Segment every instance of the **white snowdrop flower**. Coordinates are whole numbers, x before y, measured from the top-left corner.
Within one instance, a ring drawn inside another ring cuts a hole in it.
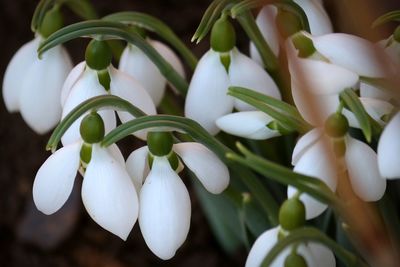
[[[280,136],[279,131],[269,128],[268,124],[275,120],[273,118],[263,112],[259,111],[243,111],[229,114],[221,117],[216,121],[217,126],[222,130],[233,135],[246,138],[257,140],[261,140],[268,139],[273,137]]]
[[[310,27],[311,34],[316,35],[321,35],[329,33],[333,31],[331,22],[321,2],[317,0],[295,0],[294,2],[300,6],[304,11],[308,19]],[[278,27],[276,23],[276,17],[278,13],[278,8],[273,5],[265,5],[260,11],[256,19],[256,23],[262,34],[264,38],[268,43],[271,49],[277,57],[279,53],[279,36]],[[258,62],[262,65],[262,60],[254,44],[251,41],[250,46],[250,52],[251,58]]]
[[[189,195],[186,187],[177,173],[181,168],[173,169],[169,160],[170,155],[175,152],[187,167],[191,170],[209,192],[214,194],[218,194],[225,190],[229,183],[229,173],[227,167],[220,161],[218,157],[207,148],[201,144],[188,142],[173,145],[172,150],[168,156],[157,156],[149,151],[147,146],[134,151],[128,158],[126,164],[128,170],[140,196],[139,224],[146,243],[152,252],[160,258],[166,260],[171,258],[175,255],[176,251],[185,241],[190,227],[191,207]],[[151,154],[152,165],[150,169],[148,158]],[[147,138],[149,143],[150,137]]]
[[[23,118],[30,127],[36,132],[40,134],[44,134],[50,130],[60,121],[61,113],[60,97],[62,85],[68,74],[72,68],[72,64],[66,50],[61,46],[57,46],[47,51],[43,54],[41,59],[38,58],[37,50],[42,38],[38,35],[36,38],[21,47],[13,57],[8,65],[4,76],[3,85],[3,97],[6,107],[9,112],[15,112],[20,111]]]
[[[138,198],[136,192],[129,175],[125,169],[123,157],[117,146],[114,145],[109,148],[103,148],[97,144],[93,144],[90,162],[87,164],[82,187],[82,200],[86,209],[93,220],[105,229],[125,240],[130,232],[138,217]],[[81,140],[63,147],[58,150],[45,161],[38,171],[35,178],[33,186],[33,198],[36,206],[39,210],[48,215],[52,214],[60,209],[67,200],[72,190],[76,175],[81,164],[80,159],[80,153],[82,145],[82,140]]]
[[[308,267],[319,267],[321,266],[332,267],[336,266],[336,261],[334,255],[330,249],[320,244],[312,242],[307,242],[307,244],[303,243],[299,245],[297,249],[297,253],[302,256],[305,260]],[[253,245],[248,255],[245,265],[245,267],[260,267],[262,264],[264,259],[268,254],[269,252],[278,241],[279,226],[268,230],[259,236]],[[275,259],[270,266],[273,267],[283,267],[286,258],[291,252],[290,248],[287,248],[280,253]]]
[[[130,75],[134,78],[147,90],[156,106],[158,106],[161,101],[162,100],[167,82],[166,78],[160,72],[157,67],[147,56],[147,55],[134,45],[129,44],[122,53],[118,69]],[[147,39],[149,43],[175,70],[179,74],[184,77],[185,75],[183,66],[180,60],[173,50],[164,44],[158,41]]]
[[[385,128],[382,133],[380,137],[377,150],[379,171],[382,176],[388,179],[395,179],[400,178],[400,159],[399,155],[400,147],[400,113],[397,113],[390,121]]]

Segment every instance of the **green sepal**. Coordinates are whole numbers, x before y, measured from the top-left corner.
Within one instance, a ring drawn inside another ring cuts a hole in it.
[[[235,30],[233,26],[227,17],[223,15],[223,16],[216,21],[213,26],[211,32],[210,42],[211,48],[215,51],[220,52],[222,53],[231,51],[235,46],[236,44],[236,35]]]
[[[91,69],[98,70],[103,70],[107,68],[111,63],[112,59],[112,53],[110,48],[106,41],[93,39],[89,43],[86,49],[85,53],[85,57],[86,63]]]

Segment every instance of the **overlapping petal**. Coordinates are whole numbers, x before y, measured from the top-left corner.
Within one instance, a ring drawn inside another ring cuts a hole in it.
[[[84,72],[86,66],[86,62],[82,61],[71,70],[66,79],[61,90],[61,106],[63,107],[68,96],[71,90],[77,81],[80,79]]]
[[[400,149],[400,113],[397,113],[390,121],[384,130],[380,138],[377,151],[378,157],[378,161],[379,171],[382,176],[389,179],[400,178],[400,159],[399,155]]]
[[[130,154],[126,161],[126,167],[129,174],[134,184],[137,191],[139,193],[145,178],[148,174],[150,170],[147,157],[149,152],[148,148],[149,147],[145,146],[138,149],[137,149]]]
[[[305,134],[301,137],[300,137],[295,146],[292,155],[292,160],[291,164],[295,166],[299,160],[310,147],[317,142],[321,138],[323,133],[321,129],[319,128],[315,128]]]
[[[322,3],[315,0],[294,0],[294,2],[298,4],[305,12],[308,20],[311,32],[314,35],[321,35],[329,33],[333,31],[331,22],[324,8],[323,9]]]

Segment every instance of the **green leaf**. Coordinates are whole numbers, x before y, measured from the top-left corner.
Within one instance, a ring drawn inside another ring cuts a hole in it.
[[[354,90],[347,88],[349,89],[346,89],[340,93],[340,99],[342,100],[346,107],[350,109],[355,116],[359,123],[361,129],[365,137],[368,142],[371,142],[372,134],[372,129],[368,113],[365,110],[359,98],[354,91]]]
[[[322,232],[315,228],[309,227],[304,227],[291,231],[288,236],[278,241],[272,248],[264,259],[261,266],[266,267],[270,266],[276,257],[283,251],[290,246],[295,245],[299,243],[303,243],[312,242],[319,243],[331,249],[339,259],[341,259],[346,266],[352,266],[367,267],[368,265],[361,259],[352,253],[342,247],[333,240],[327,236]]]
[[[173,30],[162,21],[150,15],[139,12],[119,12],[112,14],[103,17],[103,20],[111,21],[115,21],[123,23],[132,24],[137,26],[142,27],[157,34],[167,41],[170,44],[178,51],[188,64],[193,71],[197,64],[197,58],[180,39],[173,31]]]
[[[47,11],[51,9],[54,5],[56,1],[57,0],[41,0],[37,6],[34,12],[31,23],[31,29],[34,33],[39,28],[42,22]]]
[[[386,13],[383,15],[377,18],[372,24],[372,28],[374,28],[380,26],[384,24],[392,21],[396,21],[399,22],[400,20],[400,10],[396,10],[394,11],[393,11]]]
[[[304,121],[299,113],[296,108],[284,102],[266,95],[253,91],[253,90],[241,87],[230,87],[228,90],[228,94],[249,104],[255,107],[261,111],[267,114],[273,118],[277,121],[285,128],[289,131],[296,131],[302,133],[309,131],[311,127],[308,123]]]
[[[83,102],[78,106],[71,111],[59,124],[53,132],[47,144],[46,149],[54,152],[55,151],[60,140],[63,135],[72,124],[76,120],[81,116],[87,112],[93,110],[98,110],[106,107],[119,110],[126,111],[133,115],[134,117],[138,117],[146,115],[141,110],[134,106],[129,102],[123,99],[116,96],[110,95],[104,95],[89,99]]]
[[[51,35],[41,43],[38,50],[39,56],[48,50],[56,46],[73,39],[86,36],[100,36],[104,39],[122,39],[136,46],[144,52],[171,84],[175,86],[181,94],[186,95],[188,84],[184,78],[180,76],[168,62],[145,40],[138,34],[130,30],[129,26],[116,22],[97,20],[93,20],[91,21],[86,21],[77,23],[64,27]]]
[[[60,0],[63,2],[67,5],[69,9],[70,9],[77,15],[83,19],[88,20],[96,19],[99,17],[96,11],[93,6],[90,2],[90,0]]]

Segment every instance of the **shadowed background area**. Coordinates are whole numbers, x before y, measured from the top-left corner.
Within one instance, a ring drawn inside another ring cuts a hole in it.
[[[67,203],[62,209],[52,216],[46,216],[38,212],[32,201],[32,184],[36,172],[49,155],[44,149],[49,135],[37,136],[23,121],[19,113],[9,115],[1,99],[0,107],[0,183],[0,266],[44,266],[106,266],[110,267],[141,266],[243,266],[245,260],[246,252],[243,247],[232,254],[225,253],[220,247],[212,234],[193,190],[189,189],[192,202],[192,219],[191,228],[187,240],[172,260],[164,262],[157,259],[146,247],[137,223],[126,242],[104,230],[90,219],[83,207],[80,195],[81,178],[76,179],[74,191]],[[101,16],[117,11],[130,10],[145,12],[159,18],[168,24],[195,53],[199,58],[209,47],[207,39],[196,46],[189,41],[210,1],[204,0],[189,1],[169,0],[129,1],[125,0],[101,1],[92,1]],[[0,79],[2,80],[5,69],[9,61],[18,48],[33,37],[30,27],[30,20],[37,2],[30,0],[1,0],[0,5],[0,34],[2,38],[0,65]],[[360,14],[346,10],[347,0],[328,0],[325,4],[334,21],[336,31],[355,33],[377,40],[386,36],[383,32],[369,35],[369,26],[360,27],[360,23],[372,22],[368,16],[363,19]],[[367,7],[374,2],[372,10],[375,14],[379,15],[400,6],[397,1],[361,1],[353,1]],[[67,47],[76,63],[83,59],[86,40],[76,40],[68,43]],[[140,144],[132,138],[121,143],[126,156]],[[237,44],[247,52],[247,38],[241,33]],[[76,22],[78,18],[66,9],[65,18],[66,23]],[[184,178],[186,184],[190,186],[190,178]]]

